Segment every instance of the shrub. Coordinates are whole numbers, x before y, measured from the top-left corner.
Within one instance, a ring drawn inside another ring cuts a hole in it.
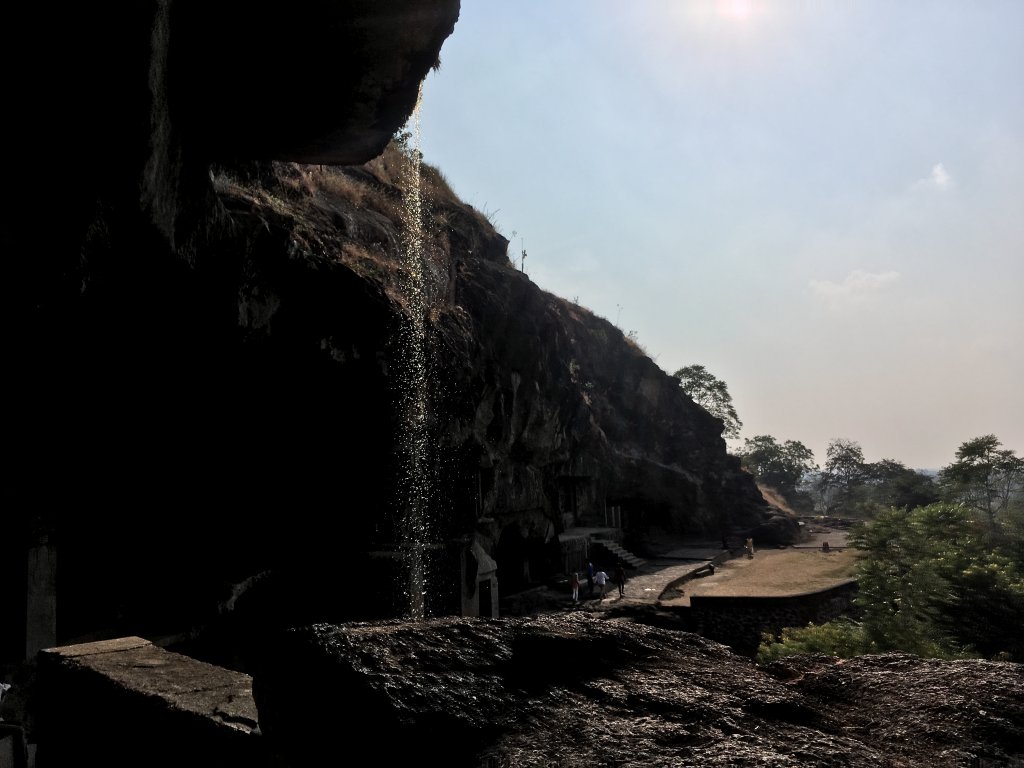
[[[784,628],[778,638],[769,633],[764,633],[762,642],[757,653],[757,662],[766,663],[791,655],[819,653],[847,658],[865,653],[873,652],[862,625],[848,619],[839,619],[819,625],[811,624],[801,628]]]

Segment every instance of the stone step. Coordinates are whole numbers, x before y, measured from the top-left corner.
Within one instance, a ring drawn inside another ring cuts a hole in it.
[[[603,547],[624,562],[634,567],[639,567],[647,563],[647,561],[635,555],[624,548],[617,542],[609,540],[599,539],[595,539],[591,541],[595,545]]]

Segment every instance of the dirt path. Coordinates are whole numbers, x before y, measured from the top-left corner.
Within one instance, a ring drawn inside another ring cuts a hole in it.
[[[858,553],[853,549],[825,552],[820,550],[787,548],[757,551],[753,559],[742,556],[728,560],[717,567],[714,575],[688,581],[677,588],[668,590],[660,596],[663,605],[689,605],[689,598],[694,595],[721,596],[776,596],[797,594],[823,589],[853,578]]]

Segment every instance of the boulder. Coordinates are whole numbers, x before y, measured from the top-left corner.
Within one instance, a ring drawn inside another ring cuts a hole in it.
[[[438,762],[454,766],[551,764],[569,766],[606,765],[837,765],[872,768],[882,765],[916,767],[1020,759],[1024,735],[1024,676],[1019,665],[1006,662],[925,660],[902,653],[846,659],[800,656],[763,668],[695,635],[577,613],[528,619],[446,619],[424,622],[310,626],[287,633],[254,679],[253,688],[262,733],[289,766],[312,765],[343,756],[356,762]]]

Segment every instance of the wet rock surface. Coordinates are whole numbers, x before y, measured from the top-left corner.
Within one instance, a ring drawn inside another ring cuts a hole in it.
[[[261,731],[289,765],[301,765],[343,754],[352,759],[440,761],[449,766],[662,766],[666,765],[865,766],[957,766],[984,759],[1000,764],[1020,755],[1024,744],[1024,670],[1006,662],[926,660],[903,654],[868,656],[844,661],[822,656],[795,657],[763,668],[717,644],[690,633],[676,632],[579,611],[569,615],[493,620],[452,618],[416,623],[394,622],[314,626],[288,631],[253,681]]]

